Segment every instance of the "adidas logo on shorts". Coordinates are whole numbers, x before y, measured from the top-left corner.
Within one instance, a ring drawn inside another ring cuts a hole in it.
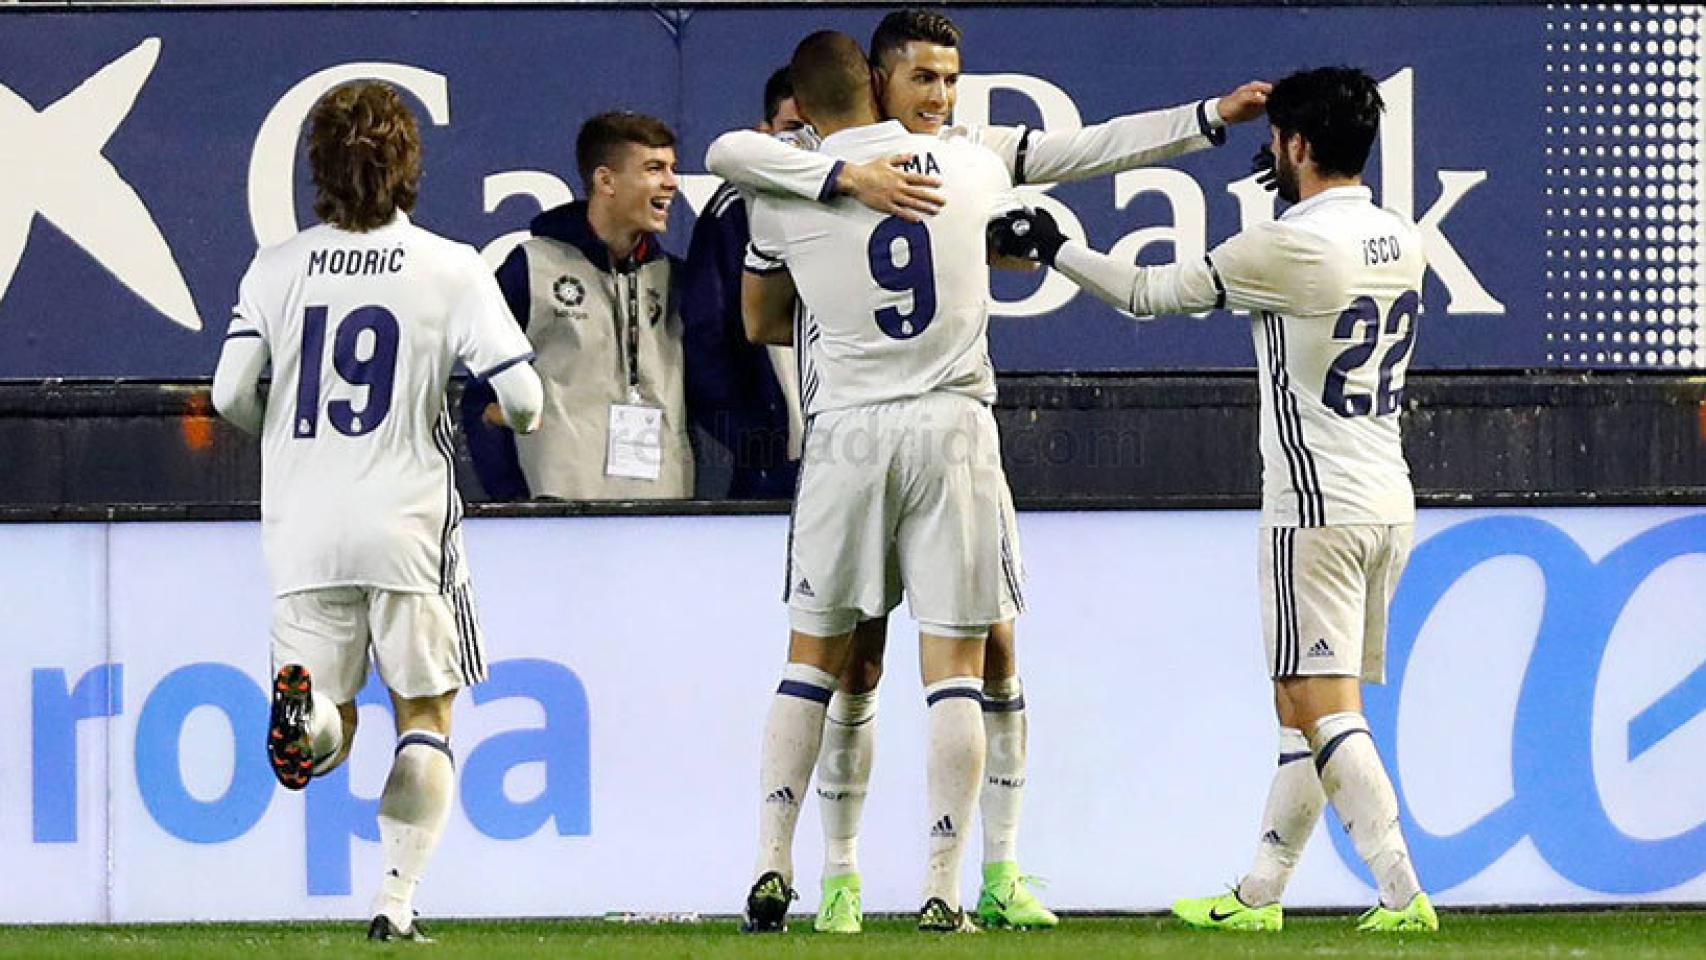
[[[930,832],[930,836],[936,838],[951,838],[957,836],[957,832],[949,815],[945,815],[934,824]]]
[[[795,588],[795,593],[801,596],[814,599],[815,595],[808,580],[803,577]]]
[[[1318,639],[1308,650],[1306,656],[1311,658],[1330,657],[1333,655],[1333,651],[1324,639]]]

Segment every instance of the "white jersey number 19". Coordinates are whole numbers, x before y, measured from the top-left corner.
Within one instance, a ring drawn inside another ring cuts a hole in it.
[[[354,438],[371,432],[381,424],[391,409],[400,332],[397,318],[383,306],[369,305],[355,309],[338,323],[333,344],[333,369],[348,385],[368,388],[364,405],[359,410],[346,400],[335,400],[327,404],[326,415],[337,432]],[[305,308],[298,391],[293,436],[298,439],[315,437],[318,431],[321,387],[321,370],[329,307],[317,305]],[[364,333],[371,333],[370,346],[364,358],[357,353]]]

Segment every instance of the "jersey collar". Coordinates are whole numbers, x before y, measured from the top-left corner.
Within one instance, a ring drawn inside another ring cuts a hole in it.
[[[1343,200],[1355,200],[1367,203],[1372,203],[1372,192],[1366,185],[1332,187],[1322,191],[1314,196],[1291,207],[1279,216],[1279,220],[1287,220],[1304,215],[1322,205]]]
[[[886,120],[862,126],[846,128],[822,139],[821,148],[825,150],[887,140],[906,135],[908,130],[897,120]]]

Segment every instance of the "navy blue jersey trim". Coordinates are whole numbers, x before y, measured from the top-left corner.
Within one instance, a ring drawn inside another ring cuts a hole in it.
[[[1207,111],[1207,101],[1199,101],[1196,107],[1196,117],[1200,132],[1206,138],[1215,146],[1219,146],[1225,143],[1227,138],[1226,128],[1222,126],[1218,127],[1211,123]]]
[[[1029,128],[1023,128],[1016,148],[1014,168],[1014,185],[1017,186],[1026,184],[1026,168],[1030,144],[1030,139],[1034,131]]]
[[[530,350],[523,354],[500,363],[485,372],[475,374],[476,379],[487,380],[506,370],[522,363],[533,362],[536,358],[536,353]]]
[[[817,198],[819,202],[828,202],[836,196],[836,181],[845,165],[845,161],[838,160],[834,163],[821,188]]]

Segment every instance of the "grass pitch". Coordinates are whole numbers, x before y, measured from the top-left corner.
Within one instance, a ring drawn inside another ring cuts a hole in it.
[[[705,960],[720,958],[893,958],[1071,958],[1075,960],[1142,957],[1407,957],[1535,958],[1539,957],[1694,958],[1706,955],[1706,912],[1647,910],[1537,914],[1443,914],[1440,934],[1378,937],[1354,932],[1354,917],[1291,917],[1280,934],[1199,934],[1161,917],[1069,917],[1058,930],[1043,932],[993,932],[960,936],[919,934],[905,920],[875,920],[860,937],[837,937],[812,934],[810,916],[796,918],[787,935],[741,936],[728,919],[681,925],[625,925],[591,921],[493,921],[441,922],[429,927],[437,944],[367,944],[363,924],[280,924],[0,927],[0,957],[200,958],[239,957],[254,960],[376,956],[396,952],[434,958],[563,958]]]

